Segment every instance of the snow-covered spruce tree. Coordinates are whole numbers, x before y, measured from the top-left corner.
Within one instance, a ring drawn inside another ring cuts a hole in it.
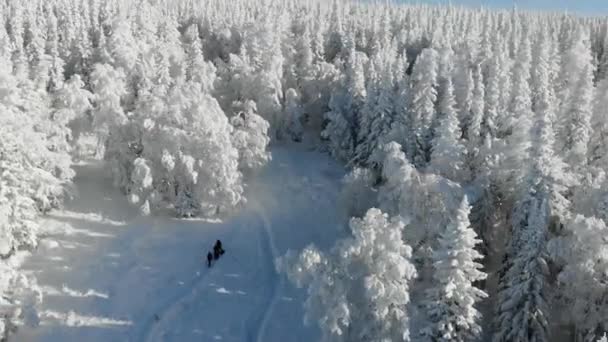
[[[514,68],[513,67],[512,96],[507,120],[508,125],[505,149],[503,154],[504,158],[503,164],[500,171],[503,191],[506,195],[517,197],[518,188],[525,178],[527,169],[524,166],[529,157],[531,121],[533,117],[530,86],[529,82],[530,76],[531,50],[529,37],[525,34],[521,40],[521,44]]]
[[[501,84],[500,79],[503,72],[504,63],[502,63],[503,53],[498,42],[494,42],[491,62],[488,62],[487,71],[485,81],[484,117],[482,123],[480,135],[485,138],[487,136],[492,137],[496,137],[498,132],[500,103],[501,95],[505,90],[501,88]]]
[[[587,163],[588,149],[588,145],[591,133],[592,104],[594,93],[591,64],[590,64],[583,70],[575,91],[572,97],[571,106],[566,115],[568,123],[565,125],[566,135],[566,141],[564,149],[565,153],[564,158],[574,167],[579,167]]]
[[[350,228],[353,236],[339,241],[328,254],[323,253],[313,246],[309,246],[298,255],[291,251],[277,260],[277,269],[287,274],[288,278],[298,286],[308,288],[308,298],[305,304],[307,322],[316,321],[321,329],[323,341],[410,341],[409,318],[407,306],[410,300],[409,292],[410,284],[416,276],[416,270],[410,261],[412,250],[402,239],[401,234],[405,227],[404,218],[398,217],[390,219],[378,209],[372,207],[363,218],[353,218],[350,222]]]
[[[461,137],[458,116],[456,111],[451,78],[448,78],[444,83],[441,97],[439,110],[440,120],[439,127],[437,128],[431,149],[431,160],[429,166],[430,170],[449,179],[458,182],[466,181],[469,177],[465,164],[466,149],[462,142]]]
[[[95,105],[92,114],[92,125],[94,133],[98,135],[100,144],[104,144],[106,140],[112,139],[112,132],[116,126],[120,126],[127,122],[127,118],[121,105],[121,99],[126,93],[125,76],[121,69],[116,69],[108,64],[97,64],[91,74],[91,78],[90,82],[94,96]],[[103,154],[103,150],[97,152]]]
[[[19,307],[22,293],[27,293],[26,284],[22,282],[26,277],[15,270],[16,264],[12,258],[19,250],[36,248],[38,242],[39,222],[41,215],[61,205],[73,174],[66,135],[61,134],[68,132],[60,115],[54,116],[51,104],[51,97],[46,88],[48,79],[44,71],[45,56],[42,50],[38,28],[30,28],[29,34],[36,33],[36,49],[29,45],[17,47],[10,43],[6,33],[4,18],[0,22],[0,42],[3,46],[0,50],[0,339],[6,339],[13,332],[20,313]],[[26,61],[18,55],[20,49],[30,50],[31,56],[36,56],[29,65],[34,73],[30,75]],[[16,34],[23,34],[15,24],[11,32],[14,39]],[[16,51],[15,59],[19,66],[11,62],[11,50]],[[1,7],[0,12],[8,14],[7,7]],[[16,24],[23,18],[9,20]],[[13,40],[23,42],[23,36]]]
[[[198,25],[192,24],[187,29],[184,35],[184,48],[186,55],[186,64],[185,69],[186,79],[201,84],[203,92],[212,92],[214,85],[216,71],[214,65],[204,60],[202,45],[199,36],[199,32]]]
[[[439,97],[441,97],[442,88],[441,85],[447,78],[453,78],[454,70],[454,64],[455,56],[454,51],[451,45],[450,36],[444,36],[443,29],[434,32],[436,33],[433,33],[440,36],[432,38],[432,43],[433,47],[437,50],[438,54],[438,82],[440,86],[438,90]]]
[[[35,158],[32,162],[34,168],[39,168],[60,183],[66,182],[70,183],[74,173],[71,167],[70,147],[67,142],[69,129],[65,128],[61,117],[52,115],[52,99],[50,95],[34,88],[34,83],[28,79],[23,79],[16,84],[16,88],[7,94],[7,98],[13,97],[13,107],[17,114],[9,120],[18,120],[13,124],[24,124],[20,134],[25,134],[21,139],[32,139],[32,144],[24,154],[29,155],[29,158]],[[63,190],[61,186],[51,192],[44,195],[50,202],[46,200],[39,201],[40,210],[45,211],[55,207],[62,202]],[[39,193],[50,191],[50,188],[46,188]],[[28,163],[24,159],[22,163]],[[20,116],[24,117],[19,121]],[[34,139],[34,135],[39,136]]]
[[[508,234],[507,224],[507,217],[510,213],[505,208],[509,205],[503,201],[503,196],[500,190],[497,170],[500,165],[500,155],[497,150],[498,141],[486,135],[484,142],[479,151],[478,168],[474,176],[474,182],[476,198],[472,204],[472,208],[470,218],[471,223],[482,241],[479,249],[487,258],[483,261],[493,262],[495,257],[500,258],[500,253],[504,250],[505,244],[505,238]]]
[[[238,55],[230,53],[226,61],[216,60],[218,77],[213,94],[216,98],[227,115],[231,117],[240,111],[239,105],[249,100],[255,101],[259,113],[271,126],[268,136],[281,138],[285,127],[283,112],[283,93],[282,80],[284,59],[280,47],[280,35],[281,29],[273,27],[273,21],[265,17],[260,25],[249,25],[243,28],[242,37],[243,44]],[[280,21],[276,25],[283,25]]]
[[[535,116],[531,132],[531,145],[530,152],[532,173],[529,177],[529,186],[534,187],[540,196],[544,196],[547,200],[551,216],[563,221],[570,217],[570,202],[565,196],[570,186],[574,185],[574,180],[571,173],[567,171],[567,166],[555,151],[555,138],[554,125],[556,114],[556,100],[552,84],[551,65],[552,61],[548,39],[545,34],[541,33],[536,44],[534,59],[534,88],[535,100],[534,106]]]
[[[410,84],[409,76],[407,72],[409,64],[405,50],[401,55],[396,58],[396,67],[394,68],[397,73],[395,79],[395,83],[397,84],[394,102],[395,116],[392,123],[389,137],[390,141],[394,141],[403,146],[409,146],[411,137],[410,130],[409,100]]]
[[[498,40],[496,43],[495,53],[499,62],[495,76],[497,78],[499,93],[498,98],[499,100],[497,108],[498,108],[498,113],[503,113],[497,119],[497,136],[503,138],[511,133],[511,125],[512,123],[508,114],[512,98],[512,86],[515,60],[510,58],[507,45],[504,41]]]
[[[588,147],[589,161],[590,166],[602,169],[604,172],[608,172],[608,154],[604,152],[608,149],[608,122],[606,114],[606,108],[608,108],[608,78],[602,80],[597,84],[596,91],[596,95],[593,115],[591,123],[592,131]]]
[[[3,259],[11,256],[20,247],[35,247],[37,243],[36,236],[38,229],[36,220],[39,213],[35,202],[31,195],[35,190],[36,183],[43,185],[52,179],[48,177],[37,181],[33,172],[41,173],[39,169],[28,167],[27,161],[32,157],[27,154],[25,142],[19,139],[19,133],[7,119],[19,119],[18,114],[2,105],[0,109],[3,117],[1,121],[3,125],[1,130],[2,136],[0,140],[0,170],[1,174],[0,183],[0,242],[0,255]],[[58,181],[47,185],[58,186]],[[28,144],[34,143],[31,135]],[[35,143],[40,143],[40,138],[36,137]],[[21,148],[26,151],[17,152]]]
[[[608,32],[608,23],[604,23],[604,37],[601,43],[601,50],[602,52],[598,62],[597,79],[600,81],[608,78],[608,34],[605,33]]]
[[[0,257],[4,259],[9,258],[17,249],[30,248],[37,246],[38,220],[40,215],[60,206],[66,196],[67,188],[74,174],[71,165],[70,149],[67,141],[69,130],[63,126],[66,122],[61,115],[53,116],[48,97],[45,93],[34,90],[29,79],[19,79],[11,73],[12,63],[0,57],[0,242]]]
[[[304,130],[302,123],[303,117],[303,109],[301,103],[301,98],[296,89],[288,88],[285,94],[284,116],[285,130],[285,134],[291,138],[291,140],[298,142],[302,141]]]
[[[591,133],[592,106],[594,93],[593,78],[593,69],[591,53],[589,46],[589,35],[584,29],[579,27],[572,43],[572,47],[565,54],[562,67],[561,84],[563,90],[560,95],[561,103],[561,110],[558,118],[560,127],[559,136],[560,145],[564,160],[574,168],[581,168],[587,164],[588,150],[588,145]]]
[[[50,56],[51,60],[51,64],[49,84],[49,88],[53,90],[60,88],[64,80],[64,67],[65,63],[59,53],[59,41],[58,20],[54,12],[50,7],[46,12],[47,17],[46,20],[46,26],[44,31],[46,34],[46,46],[45,48],[46,54]]]
[[[137,44],[134,37],[131,23],[131,19],[127,18],[115,17],[110,24],[111,30],[111,34],[107,40],[107,45],[103,48],[107,48],[107,53],[110,59],[101,62],[109,63],[119,70],[119,68],[123,69],[125,73],[129,74],[135,66],[137,59]]]
[[[523,199],[525,210],[514,218],[513,231],[506,258],[508,258],[504,273],[500,280],[497,298],[497,302],[493,340],[495,342],[515,341],[520,342],[541,342],[549,340],[549,309],[547,303],[545,278],[548,274],[548,270],[544,255],[547,236],[548,214],[548,207],[545,199],[537,199],[531,195]]]
[[[416,166],[423,166],[427,164],[430,158],[430,152],[432,136],[431,135],[431,124],[436,115],[435,102],[437,98],[437,74],[438,70],[437,61],[437,53],[434,49],[429,48],[423,50],[416,60],[411,78],[412,84],[412,89],[410,93],[411,98],[410,103],[412,135],[413,135],[411,146],[406,147]]]
[[[309,132],[308,136],[315,138],[315,140],[320,140],[324,126],[325,128],[325,114],[329,109],[330,98],[333,96],[332,91],[337,87],[339,78],[339,70],[335,65],[324,62],[320,62],[314,65],[311,77],[302,83],[301,103],[303,114],[301,119],[304,131]]]
[[[361,110],[357,112],[355,119],[356,121],[355,129],[357,134],[357,138],[355,142],[355,148],[354,155],[350,164],[356,163],[365,165],[371,153],[370,149],[373,143],[372,132],[372,125],[378,114],[375,112],[381,89],[380,81],[381,63],[382,59],[376,55],[372,59],[368,60],[367,67],[365,71],[364,81],[366,85],[365,96],[365,100],[361,106]]]
[[[406,157],[400,145],[394,142],[391,142],[383,147],[382,155],[378,152],[375,157],[381,160],[383,181],[378,196],[379,205],[382,210],[389,213],[399,214],[403,216],[409,215],[409,211],[415,212],[420,206],[420,204],[415,203],[416,197],[409,195],[417,194],[416,189],[421,181],[419,173]],[[400,212],[403,208],[407,212]]]
[[[348,121],[344,115],[343,102],[346,97],[344,91],[337,90],[335,93],[332,93],[329,105],[330,111],[324,114],[327,124],[321,133],[321,137],[327,140],[331,154],[336,158],[340,160],[346,161],[350,160],[354,154],[355,138],[352,131],[352,123]]]
[[[456,54],[456,60],[454,74],[453,78],[456,107],[458,110],[460,125],[460,133],[466,132],[466,127],[468,123],[473,97],[473,93],[474,83],[472,71],[469,64],[469,61],[466,55],[467,51],[461,48]]]
[[[252,68],[249,82],[242,86],[250,86],[246,91],[250,93],[243,99],[249,99],[255,101],[259,112],[269,123],[271,127],[270,135],[274,137],[281,133],[283,125],[282,108],[283,92],[281,79],[282,79],[284,59],[281,49],[280,41],[285,17],[280,15],[273,17],[271,13],[265,13],[261,19],[260,24],[247,27],[243,33],[243,45],[242,49],[245,55],[245,59]]]
[[[247,63],[247,59],[243,52],[239,55],[230,54],[227,63],[218,59],[217,74],[217,81],[215,82],[213,94],[216,98],[224,111],[230,114],[233,111],[232,106],[235,102],[243,101],[243,99],[252,99],[251,89],[253,85],[251,83],[252,75],[254,72],[253,67]]]
[[[472,204],[471,221],[483,242],[480,248],[487,257],[483,260],[490,263],[499,258],[504,248],[507,232],[510,202],[505,200],[508,193],[504,193],[504,181],[503,164],[505,160],[505,142],[503,138],[510,133],[507,111],[507,98],[510,102],[511,66],[511,61],[506,51],[506,46],[499,30],[495,30],[493,40],[492,57],[485,70],[481,75],[485,81],[485,87],[484,116],[482,121],[480,134],[481,140],[477,156],[474,161],[473,184],[477,194],[476,199]],[[488,281],[493,282],[493,277]]]
[[[434,283],[428,291],[425,305],[428,312],[429,324],[420,332],[423,338],[430,341],[472,341],[478,338],[481,332],[480,320],[481,315],[475,306],[481,299],[486,298],[487,294],[473,285],[476,282],[486,278],[486,274],[481,271],[482,265],[477,262],[483,256],[474,248],[481,242],[474,231],[470,226],[469,219],[470,207],[466,195],[453,218],[444,231],[440,233],[439,246],[433,253],[434,267]]]
[[[578,341],[592,341],[600,337],[602,333],[608,330],[605,317],[608,313],[608,300],[606,296],[608,289],[608,244],[603,238],[608,230],[605,222],[597,218],[577,215],[565,224],[566,235],[555,238],[549,242],[548,249],[551,256],[557,263],[563,265],[557,277],[560,304],[559,308],[568,308],[559,312],[565,324],[569,325],[573,331],[574,338]]]
[[[410,218],[410,223],[404,234],[404,238],[414,249],[414,254],[421,282],[428,281],[430,276],[431,260],[430,252],[435,246],[440,229],[449,223],[453,212],[459,206],[463,193],[462,188],[457,184],[439,175],[419,172],[408,160],[397,143],[391,142],[378,151],[374,157],[381,169],[381,173],[377,192],[379,207],[390,215],[398,215]]]
[[[25,53],[29,63],[29,74],[35,88],[46,92],[49,83],[51,66],[51,57],[45,53],[45,41],[43,37],[43,33],[39,24],[34,20],[29,20],[24,34],[29,38],[26,44],[26,49]]]
[[[360,113],[363,117],[359,126],[359,135],[358,144],[356,150],[355,160],[367,165],[371,162],[370,158],[376,149],[384,145],[390,132],[391,123],[394,117],[394,95],[392,72],[392,64],[391,51],[387,49],[383,49],[378,54],[375,59],[371,62],[379,68],[376,77],[379,79],[370,81],[370,88],[368,88],[365,110]]]
[[[127,92],[125,81],[125,76],[121,69],[117,70],[108,64],[97,64],[91,74],[91,84],[93,92],[95,105],[92,111],[92,130],[96,134],[98,142],[96,154],[102,156],[108,163],[111,169],[114,185],[126,189],[130,173],[129,162],[135,159],[141,148],[140,144],[134,144],[137,140],[133,131],[128,129],[128,118],[121,105],[121,100]]]
[[[333,155],[339,159],[350,161],[354,155],[360,117],[360,113],[366,100],[367,95],[365,86],[364,71],[364,65],[368,59],[362,52],[353,52],[345,68],[344,74],[340,83],[332,94],[329,103],[329,107],[330,111],[325,114],[328,123],[320,135],[329,140],[330,149]]]
[[[134,204],[140,204],[139,208],[142,215],[149,215],[152,209],[150,203],[147,198],[153,189],[153,176],[152,171],[145,158],[138,157],[133,161],[132,172],[130,176],[130,193],[129,200]]]
[[[294,65],[296,80],[296,85],[300,90],[302,85],[313,75],[313,64],[315,56],[312,46],[312,41],[309,22],[304,21],[302,24],[301,34],[297,35],[295,39],[294,48],[293,65]]]
[[[468,168],[474,173],[476,172],[479,167],[480,159],[479,151],[485,137],[483,136],[482,127],[485,115],[484,111],[485,99],[485,92],[484,81],[481,66],[477,65],[474,69],[474,78],[473,99],[471,103],[471,111],[465,134],[467,151]]]
[[[547,295],[545,280],[549,272],[544,256],[545,242],[549,237],[549,227],[553,218],[563,221],[569,217],[569,203],[564,194],[571,180],[565,172],[565,165],[553,151],[554,139],[551,119],[554,114],[554,103],[549,71],[550,56],[546,39],[541,36],[535,55],[537,92],[535,108],[535,121],[531,131],[530,149],[531,165],[525,169],[526,175],[518,191],[520,199],[516,201],[512,220],[513,226],[511,240],[505,257],[504,272],[500,280],[497,313],[497,329],[494,336],[496,341],[512,340],[523,341],[543,341],[549,339],[548,322],[550,312],[547,306]]]
[[[319,133],[324,126],[324,115],[328,110],[328,104],[333,91],[336,87],[338,78],[338,69],[336,65],[325,62],[323,55],[322,33],[325,25],[322,16],[316,16],[315,20],[307,24],[303,31],[302,36],[296,35],[298,41],[295,44],[293,62],[286,62],[286,65],[294,64],[296,81],[296,86],[294,88],[299,96],[298,100],[302,114],[298,121],[302,124],[302,129],[309,132],[308,137],[318,139]],[[310,44],[306,44],[306,32],[311,30]],[[285,99],[284,108],[287,108],[287,92],[285,92]],[[292,117],[285,120],[291,121]],[[283,89],[289,89],[285,85]],[[310,49],[311,56],[308,55]],[[312,58],[311,62],[308,58]]]
[[[342,14],[340,13],[342,9],[339,6],[339,2],[333,2],[332,6],[331,15],[329,22],[329,26],[325,36],[327,36],[323,48],[325,55],[326,60],[332,62],[338,55],[342,49],[344,44],[343,39],[344,32],[343,31]]]
[[[61,87],[55,92],[54,99],[54,111],[52,115],[52,120],[56,123],[57,131],[55,138],[62,141],[66,144],[69,142],[72,146],[66,146],[66,150],[74,149],[73,155],[79,157],[82,153],[79,139],[83,133],[91,131],[91,114],[93,94],[85,89],[85,84],[82,80],[79,75],[74,75],[67,81],[61,83]]]

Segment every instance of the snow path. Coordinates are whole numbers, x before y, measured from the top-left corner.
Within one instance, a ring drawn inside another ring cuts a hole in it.
[[[327,249],[342,232],[337,228],[341,221],[336,205],[342,168],[329,157],[296,145],[273,149],[273,160],[248,187],[248,203],[238,215],[223,222],[199,220],[181,220],[159,217],[139,217],[122,195],[112,188],[97,164],[77,166],[76,184],[79,194],[64,210],[55,212],[44,223],[46,238],[41,242],[40,253],[35,253],[23,266],[25,271],[35,274],[44,296],[39,312],[40,325],[22,327],[10,341],[246,341],[255,342],[278,341],[318,341],[318,329],[302,324],[305,291],[295,288],[275,272],[274,259],[290,249],[301,249],[312,242]],[[217,238],[222,240],[226,253],[212,268],[207,269],[205,255]]]
[[[270,258],[271,264],[279,255],[278,250],[277,250],[272,233],[272,228],[269,220],[263,210],[259,206],[259,204],[256,204],[259,214],[262,219],[263,223],[264,233],[269,246],[265,249],[271,252]],[[265,330],[267,329],[268,323],[273,311],[272,310],[276,304],[277,299],[277,295],[276,282],[272,282],[273,289],[272,290],[273,295],[270,301],[269,305],[267,305],[263,316],[262,321],[258,328],[258,331],[256,341],[259,342],[264,342]],[[280,282],[284,279],[283,277],[279,277]],[[280,288],[284,284],[280,283]]]

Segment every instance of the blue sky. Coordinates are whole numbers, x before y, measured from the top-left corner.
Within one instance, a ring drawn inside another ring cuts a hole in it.
[[[481,5],[489,7],[500,8],[510,8],[515,4],[521,9],[544,10],[553,10],[562,11],[566,10],[585,15],[608,15],[608,0],[451,0],[451,4],[458,5],[474,6],[476,7]],[[449,0],[405,0],[405,2],[426,3],[435,3],[444,4],[449,2]]]

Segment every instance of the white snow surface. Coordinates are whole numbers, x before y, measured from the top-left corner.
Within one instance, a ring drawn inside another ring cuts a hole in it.
[[[295,288],[275,271],[274,259],[290,249],[300,250],[312,242],[320,248],[328,248],[342,232],[339,227],[344,220],[338,213],[338,195],[343,169],[327,155],[298,146],[273,148],[272,160],[249,185],[246,206],[235,216],[220,222],[216,220],[181,220],[164,217],[141,217],[122,194],[113,189],[100,164],[95,162],[77,166],[75,184],[79,193],[63,210],[54,212],[42,223],[45,234],[41,249],[24,263],[23,270],[36,276],[43,298],[39,308],[36,323],[21,327],[10,341],[247,341],[256,342],[279,341],[318,341],[319,333],[317,327],[303,325],[303,305],[305,290]],[[226,253],[209,269],[206,264],[206,254],[212,247],[216,239],[221,239]]]

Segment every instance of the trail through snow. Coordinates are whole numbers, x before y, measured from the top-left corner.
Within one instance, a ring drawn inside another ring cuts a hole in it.
[[[238,215],[223,222],[200,220],[181,220],[158,217],[139,217],[128,204],[122,195],[112,188],[99,164],[78,165],[76,183],[79,195],[67,204],[65,210],[54,212],[44,223],[45,237],[38,252],[24,263],[24,271],[35,274],[44,296],[37,326],[24,326],[12,337],[11,341],[248,341],[255,342],[278,341],[311,341],[319,339],[317,328],[304,326],[302,322],[305,293],[286,282],[275,272],[274,259],[289,249],[301,249],[311,242],[327,248],[340,233],[339,225],[341,221],[336,205],[342,168],[329,157],[299,146],[273,149],[273,160],[249,186],[247,204]],[[222,240],[226,253],[211,268],[207,268],[205,257],[217,238]]]

